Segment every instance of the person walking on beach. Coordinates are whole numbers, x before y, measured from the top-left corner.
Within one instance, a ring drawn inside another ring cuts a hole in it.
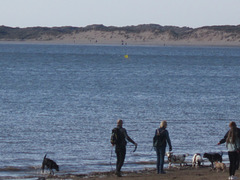
[[[133,144],[135,145],[135,150],[137,146],[137,145],[128,135],[126,129],[122,127],[123,125],[123,120],[119,119],[118,121],[117,119],[117,127],[113,129],[113,131],[116,130],[116,136],[115,134],[116,139],[114,143],[111,136],[111,142],[114,147],[115,144],[115,152],[117,157],[116,168],[116,175],[119,177],[121,177],[121,169],[124,163],[126,152],[126,147],[127,143],[126,139],[127,140]]]
[[[163,174],[167,173],[163,170],[164,162],[164,158],[167,144],[168,142],[169,150],[170,151],[172,151],[172,147],[171,142],[168,131],[166,130],[167,126],[167,121],[162,121],[160,125],[160,128],[156,129],[154,138],[153,139],[153,146],[156,152],[157,156],[157,173],[159,174]]]
[[[229,171],[229,180],[236,179],[235,174],[235,172],[238,167],[237,167],[239,163],[239,156],[240,140],[240,131],[237,127],[235,122],[230,122],[229,124],[230,130],[225,134],[224,138],[219,141],[218,145],[222,144],[226,142],[226,147],[227,147],[230,164]]]

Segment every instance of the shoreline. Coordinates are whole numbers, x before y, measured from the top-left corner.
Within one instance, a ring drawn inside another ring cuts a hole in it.
[[[121,44],[121,40],[118,41],[120,42],[112,42],[107,40],[96,43],[84,42],[76,42],[69,40],[55,40],[45,41],[31,40],[17,41],[19,40],[13,41],[1,41],[0,39],[0,44],[4,45],[8,44],[19,45],[66,45],[93,46],[116,46],[129,47],[134,46],[153,47],[185,47],[234,47],[240,47],[240,43],[232,42],[196,42],[175,41],[163,42],[153,43],[155,42],[144,43],[131,41],[126,44]]]
[[[198,180],[213,180],[211,179],[225,180],[229,177],[228,168],[223,172],[218,172],[215,170],[211,170],[210,166],[203,166],[196,168],[194,168],[190,166],[184,166],[182,167],[176,167],[169,169],[165,169],[166,173],[167,174],[157,174],[155,168],[146,168],[142,170],[134,171],[123,171],[122,173],[122,177],[120,177],[120,179],[126,180],[130,179],[135,180],[155,180],[159,179],[168,180],[170,179],[175,180],[193,180],[191,179]],[[108,180],[113,179],[119,179],[112,170],[111,172],[96,172],[88,174],[80,174],[72,175],[74,174],[60,175],[54,175],[56,176],[49,175],[46,177],[40,177],[40,178],[48,180],[49,179],[53,179],[60,180],[58,179],[67,180],[65,179],[71,180],[86,179],[90,179],[99,180],[104,179]],[[237,170],[235,175],[240,178],[240,170]]]

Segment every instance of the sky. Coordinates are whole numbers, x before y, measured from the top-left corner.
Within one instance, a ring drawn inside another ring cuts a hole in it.
[[[83,27],[94,24],[102,24],[106,26],[115,26],[119,27],[143,24],[158,24],[164,26],[168,26],[190,27],[195,28],[204,26],[221,25],[240,25],[240,0],[0,0],[0,25],[15,27],[34,27],[38,26],[49,27],[72,26],[77,27]]]

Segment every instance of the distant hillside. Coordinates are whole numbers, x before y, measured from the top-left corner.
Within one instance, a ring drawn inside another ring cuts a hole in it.
[[[0,26],[0,41],[5,41],[48,42],[70,43],[85,44],[92,44],[96,43],[103,44],[150,44],[148,45],[155,44],[195,44],[218,45],[240,45],[240,25],[236,26],[209,26],[198,28],[181,27],[169,26],[163,26],[155,24],[148,24],[144,25],[132,26],[119,27],[99,25],[91,25],[84,27],[55,27],[51,28],[47,27],[11,28],[13,27]]]

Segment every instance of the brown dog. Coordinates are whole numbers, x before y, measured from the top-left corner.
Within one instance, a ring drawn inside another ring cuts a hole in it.
[[[217,171],[218,173],[219,170],[225,172],[226,168],[226,165],[224,163],[220,163],[216,161],[215,164],[215,168]]]

